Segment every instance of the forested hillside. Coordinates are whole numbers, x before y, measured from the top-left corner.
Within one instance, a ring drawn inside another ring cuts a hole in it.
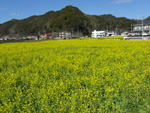
[[[125,31],[130,31],[131,24],[135,24],[136,22],[136,20],[134,20],[128,19],[124,17],[118,18],[110,14],[106,15],[89,15],[85,14],[78,9],[78,8],[72,6],[68,6],[59,11],[50,11],[42,15],[36,16],[32,16],[28,18],[20,20],[18,20],[14,19],[5,23],[1,25],[0,26],[0,34],[19,34],[23,36],[26,35],[37,35],[39,31],[40,33],[57,32],[62,31],[64,30],[76,32],[80,31],[81,32],[84,34],[88,35],[89,33],[90,32],[95,29],[98,30],[111,30],[120,32]]]

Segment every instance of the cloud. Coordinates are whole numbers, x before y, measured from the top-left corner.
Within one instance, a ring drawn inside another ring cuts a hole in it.
[[[113,3],[114,4],[124,4],[132,2],[134,0],[114,0]]]
[[[0,11],[4,11],[9,9],[8,8],[0,8]]]
[[[10,16],[21,16],[18,14],[14,13],[10,13]]]

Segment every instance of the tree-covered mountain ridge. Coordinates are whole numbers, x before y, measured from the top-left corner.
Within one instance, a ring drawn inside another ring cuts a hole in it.
[[[87,35],[92,32],[90,31],[97,30],[105,30],[121,32],[126,31],[130,31],[131,29],[131,24],[136,24],[137,22],[137,20],[132,19],[128,19],[124,17],[118,17],[118,18],[110,14],[102,15],[89,15],[85,14],[80,10],[76,7],[72,6],[66,6],[66,7],[58,11],[50,11],[42,15],[36,16],[32,16],[25,19],[19,20],[14,19],[10,21],[4,23],[0,25],[0,34],[18,34],[23,36],[28,35],[36,35],[40,32],[41,34],[45,33],[49,33],[62,31],[66,30],[72,32],[81,32],[86,35]]]

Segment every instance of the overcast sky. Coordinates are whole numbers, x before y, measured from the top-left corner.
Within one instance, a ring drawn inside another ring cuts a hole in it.
[[[55,11],[60,10],[68,5],[71,5],[77,7],[83,12],[86,14],[97,15],[107,14],[111,14],[117,17],[124,17],[132,19],[140,19],[143,17],[147,18],[146,17],[150,16],[150,0],[0,0],[0,23],[3,23],[12,19],[23,19],[33,15],[40,15],[52,10]]]

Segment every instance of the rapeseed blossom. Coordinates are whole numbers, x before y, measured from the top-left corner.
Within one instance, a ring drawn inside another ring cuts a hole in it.
[[[68,40],[66,41],[53,41],[31,42],[0,44],[0,112],[70,112],[142,112],[149,112],[150,110],[150,73],[150,41],[126,41],[122,40],[118,41],[106,40],[76,40],[72,41]]]

